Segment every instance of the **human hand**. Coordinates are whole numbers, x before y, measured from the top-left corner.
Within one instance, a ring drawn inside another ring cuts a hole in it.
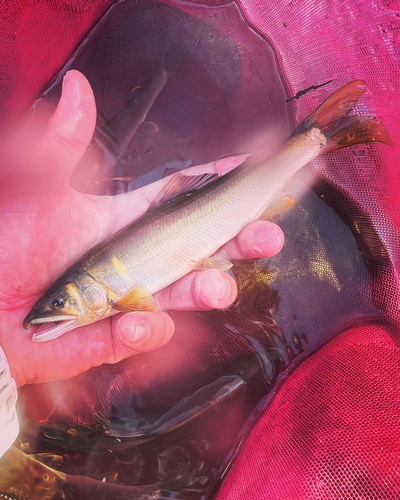
[[[154,312],[138,312],[115,316],[77,329],[51,342],[34,343],[22,326],[22,322],[32,306],[53,281],[86,250],[145,213],[149,205],[167,180],[163,179],[135,191],[113,197],[85,195],[74,190],[68,182],[71,174],[90,142],[96,122],[96,111],[93,93],[85,77],[77,71],[71,71],[65,76],[61,100],[44,133],[40,132],[33,119],[26,121],[17,134],[8,134],[2,147],[3,168],[0,173],[0,230],[2,235],[0,265],[0,344],[5,352],[14,378],[18,385],[59,380],[72,377],[103,363],[115,363],[132,355],[157,349],[169,341],[174,332],[173,320],[163,310],[199,310],[222,309],[231,305],[237,296],[236,282],[227,274],[214,269],[190,274],[155,295],[161,310]],[[246,226],[239,235],[224,246],[229,259],[270,257],[279,252],[283,245],[284,237],[279,227],[270,222],[257,221]],[[212,172],[225,173],[244,161],[245,157],[236,156],[193,168],[195,172]]]

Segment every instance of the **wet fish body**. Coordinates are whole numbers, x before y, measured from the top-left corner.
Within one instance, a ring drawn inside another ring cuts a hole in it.
[[[279,170],[280,165],[275,162],[275,168],[265,172],[265,165],[247,172],[245,168],[227,174],[199,192],[159,208],[126,229],[90,255],[82,267],[92,276],[103,283],[116,294],[116,298],[126,296],[133,286],[143,285],[152,295],[201,265],[204,260],[237,234],[247,224],[261,215],[266,207],[284,185],[293,172],[290,168],[284,177]]]
[[[139,220],[91,250],[74,266],[65,272],[37,303],[25,320],[24,327],[66,319],[63,323],[34,335],[34,340],[41,341],[54,338],[77,326],[93,322],[121,311],[151,310],[157,307],[152,295],[194,270],[210,267],[226,270],[231,266],[224,256],[209,259],[221,246],[234,237],[250,222],[258,219],[297,171],[319,155],[332,150],[368,141],[391,143],[389,135],[381,124],[374,119],[347,115],[364,91],[362,81],[354,81],[339,89],[302,123],[276,156],[254,167],[242,166],[215,180],[209,176],[190,177],[180,173],[173,176],[155,202],[162,205],[153,209]],[[195,189],[204,184],[208,185],[190,194],[165,203],[172,194]]]

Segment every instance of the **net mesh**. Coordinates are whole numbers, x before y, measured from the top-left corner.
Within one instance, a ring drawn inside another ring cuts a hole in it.
[[[310,358],[282,383],[276,396],[252,432],[228,475],[218,498],[300,498],[397,498],[399,494],[399,480],[398,441],[395,437],[398,426],[398,405],[396,401],[396,370],[399,353],[397,328],[387,329],[369,324],[366,318],[362,325],[339,336]],[[400,30],[398,6],[395,2],[375,3],[366,1],[352,2],[327,2],[317,6],[308,2],[285,2],[275,9],[261,2],[244,2],[245,16],[273,41],[293,94],[302,89],[336,77],[344,80],[360,76],[368,82],[376,114],[388,124],[396,145],[399,129],[392,97],[398,93],[398,45]],[[355,200],[367,213],[391,260],[393,267],[383,264],[372,287],[376,302],[394,317],[398,315],[398,207],[398,172],[396,147],[382,154],[367,147],[354,151],[344,151],[320,166],[330,178]],[[299,101],[295,112],[298,118],[304,117],[316,103],[311,95]],[[364,240],[368,240],[371,232],[364,228]],[[377,261],[386,260],[382,252]]]
[[[67,474],[45,488],[50,497],[87,498],[101,494],[105,498],[166,498],[170,496],[240,500],[276,498],[313,499],[398,498],[400,494],[398,371],[400,353],[398,332],[399,298],[398,276],[400,209],[398,150],[400,131],[397,108],[399,63],[400,14],[396,2],[349,0],[330,2],[293,1],[271,2],[248,0],[237,5],[210,2],[211,10],[195,4],[173,5],[122,1],[90,45],[73,63],[89,77],[95,92],[100,122],[113,115],[143,74],[148,79],[157,62],[157,38],[185,45],[190,55],[190,69],[182,67],[162,100],[156,102],[149,120],[164,124],[161,140],[144,127],[129,146],[123,174],[133,177],[127,190],[146,182],[144,175],[169,159],[171,143],[179,144],[173,155],[199,163],[249,147],[249,138],[278,122],[279,135],[285,136],[291,122],[298,123],[333,90],[328,85],[308,92],[287,104],[284,100],[306,89],[334,79],[334,88],[356,78],[364,79],[369,87],[358,111],[377,114],[389,131],[396,147],[363,146],[335,153],[314,163],[331,182],[319,181],[280,222],[288,242],[281,254],[270,262],[235,264],[240,293],[238,301],[230,311],[201,314],[173,314],[178,328],[173,341],[158,352],[144,355],[114,367],[102,367],[62,384],[50,384],[22,390],[20,412],[26,416],[20,447],[37,460]],[[0,117],[3,123],[17,117],[53,79],[89,30],[114,2],[58,0],[49,4],[26,0],[1,5]],[[38,498],[44,471],[23,459],[3,469],[0,490],[21,498]],[[122,79],[115,59],[124,37],[138,43],[126,80]],[[99,428],[99,418],[120,426],[114,417],[128,418],[132,438],[118,441]],[[56,79],[47,94],[49,103],[55,103],[60,89]],[[220,63],[227,58],[241,62],[229,68]],[[105,45],[111,54],[96,62],[96,54],[104,55]],[[208,101],[213,112],[204,113],[203,102]],[[144,145],[149,154],[134,155]],[[24,486],[35,483],[29,495]],[[179,103],[169,113],[169,102]],[[186,36],[176,39],[176,29]]]
[[[398,432],[399,418],[397,395],[399,352],[398,335],[380,326],[366,325],[345,331],[297,368],[280,386],[276,396],[253,430],[224,482],[218,498],[281,499],[287,498],[310,499],[318,498],[337,499],[341,498],[363,499],[367,498],[392,499],[398,498],[399,492]]]

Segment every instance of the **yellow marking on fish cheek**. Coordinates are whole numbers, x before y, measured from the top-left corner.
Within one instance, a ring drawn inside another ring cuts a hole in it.
[[[112,259],[112,262],[118,273],[123,276],[127,275],[127,271],[121,262],[118,257],[114,256]]]
[[[68,283],[65,285],[65,289],[69,297],[63,310],[67,311],[71,313],[75,313],[75,310],[67,306],[68,303],[70,306],[74,306],[79,303],[81,298],[80,295],[78,288],[75,283]]]
[[[71,297],[75,295],[76,291],[76,285],[72,283],[67,283],[65,286],[66,291]]]

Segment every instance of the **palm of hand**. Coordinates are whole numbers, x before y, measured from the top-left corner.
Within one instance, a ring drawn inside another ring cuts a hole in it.
[[[16,208],[15,198],[13,203],[14,207],[3,204],[0,226],[3,235],[2,242],[2,261],[0,269],[0,343],[5,351],[14,375],[19,384],[48,379],[47,373],[53,374],[50,378],[62,378],[73,375],[104,362],[113,362],[126,356],[122,353],[115,352],[112,340],[111,321],[105,321],[72,332],[70,337],[62,337],[55,343],[51,342],[41,345],[32,342],[30,333],[22,328],[22,321],[42,292],[81,254],[108,233],[111,229],[101,225],[103,207],[67,187],[51,194],[22,200],[23,206]],[[79,353],[88,348],[87,343],[97,346],[86,363],[76,370],[70,370],[71,359],[79,357]],[[107,218],[112,219],[113,215],[110,211]]]
[[[175,328],[171,318],[164,312],[146,313],[142,312],[120,315],[75,330],[51,342],[40,344],[32,342],[30,334],[21,327],[23,319],[44,290],[71,264],[90,247],[144,213],[166,180],[161,180],[137,191],[116,197],[98,197],[77,193],[68,183],[69,177],[90,141],[95,123],[95,108],[93,94],[85,78],[77,72],[70,72],[66,78],[61,101],[46,130],[39,139],[29,158],[20,158],[11,162],[14,168],[1,184],[11,186],[10,191],[0,193],[0,230],[2,235],[0,265],[0,344],[6,353],[12,373],[18,384],[55,380],[71,377],[103,363],[115,363],[138,352],[150,351],[164,345],[171,337]],[[237,295],[234,280],[223,273],[210,270],[203,273],[193,273],[156,295],[162,309],[207,309],[228,307]],[[237,238],[226,245],[226,251],[231,258],[270,256],[278,252],[283,244],[283,236],[279,228],[270,223],[259,222],[248,226]],[[193,169],[198,172],[220,172],[227,171],[243,161],[243,157],[236,157]],[[257,237],[257,245],[252,244]]]

